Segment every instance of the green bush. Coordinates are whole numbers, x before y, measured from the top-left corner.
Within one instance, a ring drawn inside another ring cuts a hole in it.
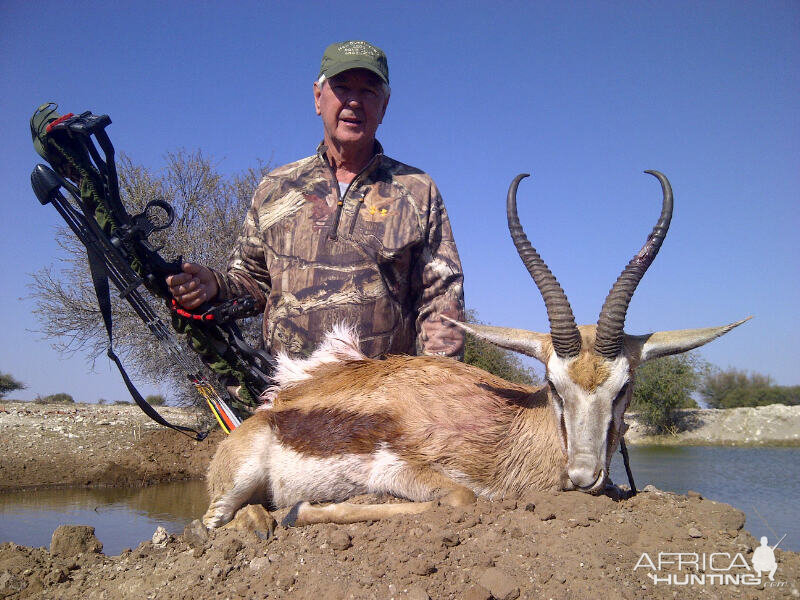
[[[800,404],[800,386],[780,386],[774,385],[770,377],[756,373],[749,373],[735,369],[729,369],[725,371],[715,369],[706,375],[700,388],[700,393],[706,403],[713,408],[729,408],[777,404],[796,405]]]
[[[499,347],[489,342],[471,335],[467,333],[465,343],[464,363],[478,367],[511,382],[527,385],[533,385],[538,383],[539,379],[533,370],[523,364],[519,355],[513,352]],[[473,310],[467,310],[466,321],[472,323],[482,323],[477,318],[477,313]]]
[[[658,434],[677,432],[678,427],[675,416],[675,409],[697,407],[696,403],[691,396],[699,384],[702,374],[707,368],[704,361],[692,353],[688,353],[651,360],[639,366],[635,375],[636,380],[631,405],[631,409],[639,413],[645,425]]]
[[[75,402],[72,396],[66,393],[56,393],[45,397],[37,396],[34,402],[38,404],[71,404]]]
[[[146,402],[147,402],[153,406],[161,406],[166,403],[166,399],[163,395],[159,394],[152,394],[154,395],[149,395],[145,398]]]
[[[0,400],[8,393],[26,388],[25,384],[17,380],[9,374],[5,373],[0,373]]]

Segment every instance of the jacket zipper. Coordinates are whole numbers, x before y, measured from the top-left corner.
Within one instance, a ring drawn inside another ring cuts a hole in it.
[[[333,186],[337,196],[337,208],[331,230],[328,236],[330,240],[336,240],[338,236],[338,228],[343,208],[344,201],[352,186],[373,164],[379,158],[380,154],[376,154],[369,162],[356,176],[348,185],[345,191],[344,195],[341,194],[336,177],[335,172],[326,157],[325,162],[329,170],[336,185]],[[365,199],[361,198],[354,214],[353,221],[350,228],[350,233],[352,233],[359,209]]]

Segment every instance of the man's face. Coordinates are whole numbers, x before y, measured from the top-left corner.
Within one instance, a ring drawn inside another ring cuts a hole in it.
[[[385,92],[380,78],[370,71],[363,69],[352,69],[339,74],[325,81],[321,87],[315,82],[314,90],[316,113],[322,117],[326,142],[341,145],[372,146],[376,131],[385,113],[389,98]]]

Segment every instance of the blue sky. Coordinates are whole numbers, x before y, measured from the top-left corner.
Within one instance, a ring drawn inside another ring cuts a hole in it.
[[[675,215],[666,242],[631,303],[625,330],[631,333],[716,325],[755,315],[752,321],[703,349],[703,356],[723,369],[730,366],[770,374],[779,384],[800,384],[798,341],[800,186],[800,4],[796,2],[545,2],[397,3],[25,2],[6,0],[0,4],[0,92],[4,141],[0,146],[0,176],[5,184],[0,236],[0,368],[28,384],[20,398],[66,391],[81,401],[128,399],[114,368],[99,358],[92,373],[86,356],[59,357],[37,333],[26,286],[31,273],[60,258],[52,233],[61,220],[52,208],[39,206],[29,186],[29,173],[37,161],[28,132],[29,115],[44,101],[58,101],[63,113],[90,110],[113,117],[109,132],[117,148],[146,166],[160,167],[165,151],[202,148],[228,174],[255,165],[258,158],[280,165],[311,154],[322,135],[310,94],[324,46],[334,41],[365,38],[384,48],[389,58],[393,97],[379,135],[388,155],[424,169],[434,177],[445,198],[464,267],[467,304],[487,322],[536,330],[548,329],[543,302],[512,247],[505,224],[504,199],[509,182],[520,171],[534,174],[519,187],[520,215],[528,235],[567,292],[578,322],[595,322],[608,289],[654,225],[661,205],[658,182],[641,171],[655,168],[670,177],[675,193]]]

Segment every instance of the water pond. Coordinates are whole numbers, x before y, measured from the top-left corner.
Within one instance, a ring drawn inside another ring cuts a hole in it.
[[[693,490],[710,499],[727,503],[743,511],[746,516],[745,528],[758,538],[765,534],[773,544],[786,533],[781,548],[800,552],[800,448],[787,447],[629,446],[630,461],[636,486],[640,489],[651,483],[659,489],[681,493]],[[611,475],[616,484],[626,483],[627,479],[620,454],[616,453],[612,463]]]
[[[141,488],[78,488],[50,489],[0,494],[0,542],[10,541],[29,546],[49,546],[53,531],[61,524],[77,524],[94,526],[96,535],[104,545],[103,553],[116,556],[126,548],[135,548],[141,541],[150,539],[157,526],[163,526],[171,533],[179,533],[192,520],[201,517],[208,505],[204,481],[182,481]]]

